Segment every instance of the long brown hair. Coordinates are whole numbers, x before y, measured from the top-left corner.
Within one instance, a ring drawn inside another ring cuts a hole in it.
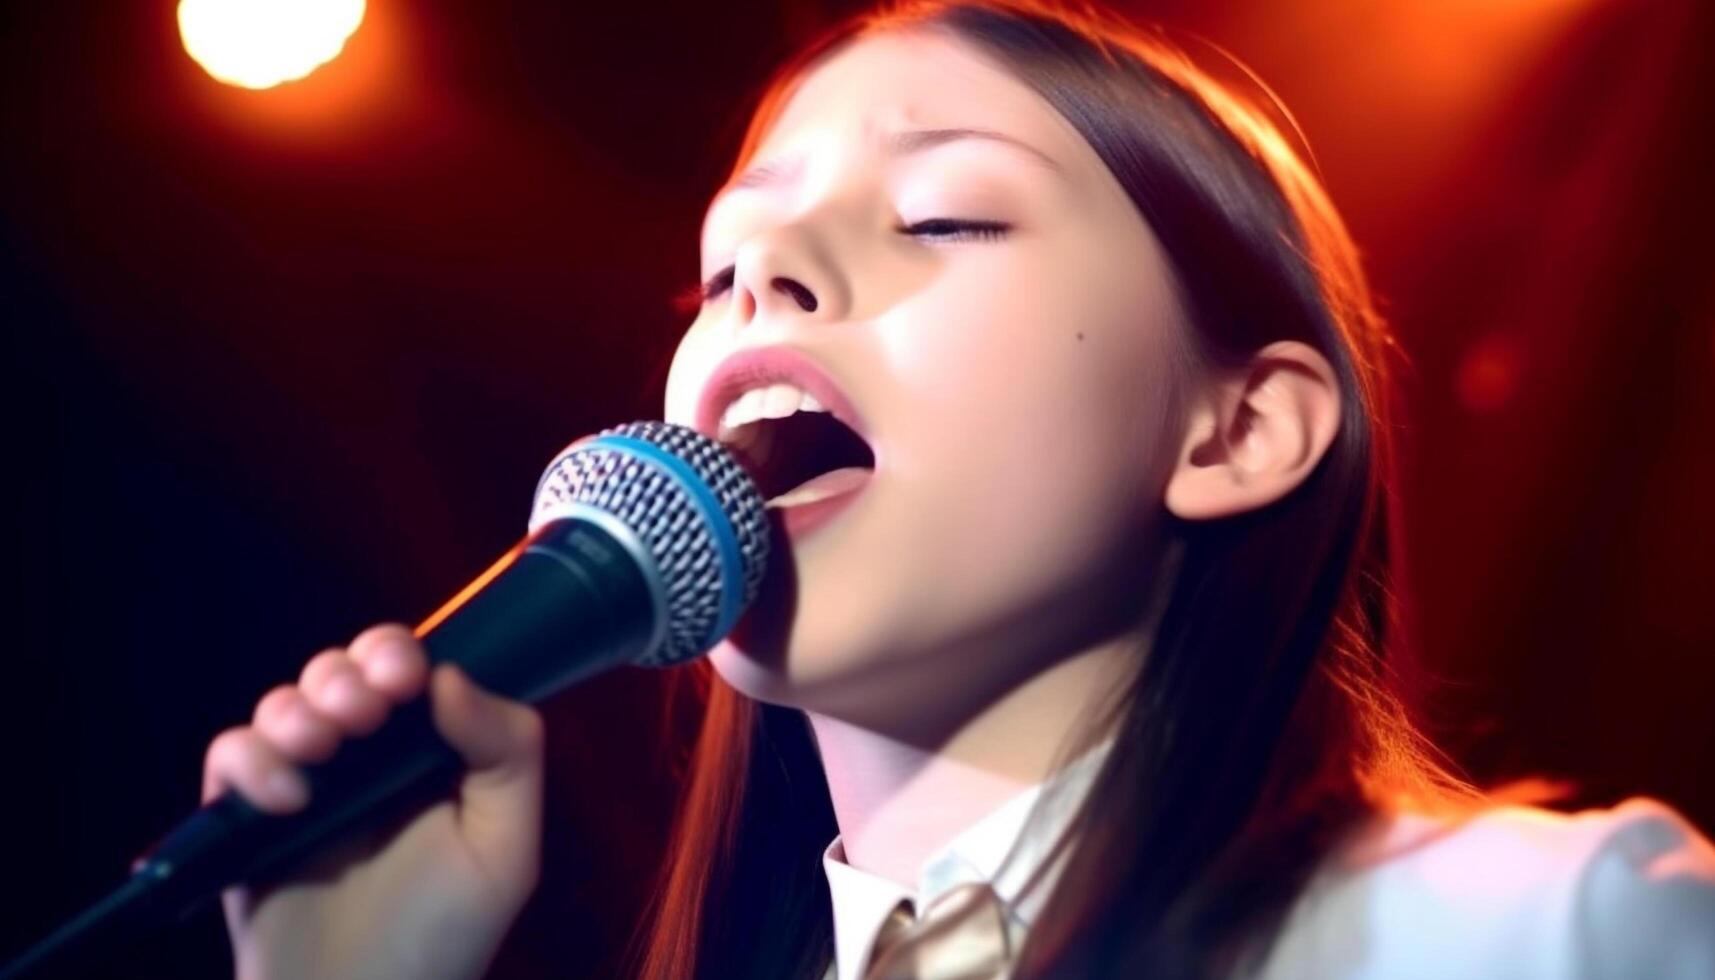
[[[1292,339],[1315,347],[1335,369],[1342,399],[1339,431],[1316,468],[1295,491],[1261,510],[1213,521],[1183,522],[1165,514],[1171,589],[1148,600],[1157,626],[1130,687],[1060,750],[1064,761],[1111,735],[1114,742],[1057,851],[1065,866],[1020,955],[1019,976],[1219,976],[1265,951],[1291,901],[1329,850],[1367,815],[1399,809],[1467,810],[1478,795],[1437,763],[1395,694],[1389,659],[1400,654],[1389,372],[1399,348],[1376,313],[1349,237],[1318,182],[1265,113],[1208,77],[1163,39],[1112,16],[1021,0],[898,4],[840,25],[781,69],[755,113],[734,172],[742,168],[805,73],[839,46],[875,31],[936,30],[970,47],[1032,87],[1077,129],[1111,170],[1168,253],[1184,318],[1178,390],[1210,372],[1240,367],[1269,342]],[[706,663],[685,670],[708,706],[679,819],[642,943],[639,974],[650,978],[815,977],[831,956],[831,912],[819,854],[837,831],[820,764],[802,712],[752,702],[713,677]]]

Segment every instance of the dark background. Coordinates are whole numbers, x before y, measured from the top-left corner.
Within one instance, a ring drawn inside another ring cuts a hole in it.
[[[517,538],[539,468],[570,439],[613,422],[658,415],[666,362],[685,320],[670,299],[694,280],[700,210],[729,165],[750,98],[772,65],[847,3],[612,4],[375,2],[344,55],[305,80],[260,93],[216,84],[182,51],[171,2],[13,4],[0,14],[0,281],[5,311],[6,603],[0,957],[118,882],[129,860],[194,802],[203,745],[315,652],[380,619],[418,620]],[[1710,272],[1711,15],[1696,0],[1315,0],[1219,3],[1135,2],[1221,76],[1239,77],[1218,48],[1256,68],[1295,113],[1415,365],[1403,380],[1406,552],[1435,735],[1473,776],[1485,782],[1529,775],[1574,781],[1567,807],[1649,793],[1714,828],[1715,560],[1715,300]],[[547,876],[495,972],[507,977],[604,975],[658,853],[690,716],[659,705],[660,675],[626,669],[554,704]],[[222,976],[229,970],[218,918],[210,914],[129,954],[113,975]]]

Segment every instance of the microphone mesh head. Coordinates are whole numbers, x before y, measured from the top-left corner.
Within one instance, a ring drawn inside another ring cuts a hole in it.
[[[609,514],[632,531],[655,562],[665,594],[668,621],[665,642],[636,663],[647,666],[668,666],[701,656],[730,630],[738,615],[755,597],[766,566],[770,540],[762,495],[747,472],[724,446],[693,429],[665,422],[640,421],[614,427],[572,444],[550,463],[539,482],[530,525],[532,530],[567,513],[571,504],[588,505]]]

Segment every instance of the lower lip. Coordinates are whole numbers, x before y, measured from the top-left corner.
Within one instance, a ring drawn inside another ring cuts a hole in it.
[[[872,475],[866,475],[857,483],[849,488],[815,501],[784,507],[772,507],[768,509],[781,511],[786,532],[794,540],[800,539],[830,521],[852,503],[872,481]]]

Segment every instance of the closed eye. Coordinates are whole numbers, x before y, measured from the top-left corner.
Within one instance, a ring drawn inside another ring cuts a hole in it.
[[[1001,238],[1012,229],[1010,225],[1002,221],[943,218],[925,219],[897,230],[916,237],[938,240],[992,240]]]
[[[702,283],[696,283],[682,289],[674,295],[672,302],[674,309],[687,316],[695,316],[703,306],[727,291],[733,286],[736,267],[729,265]]]
[[[734,283],[735,277],[735,266],[729,265],[711,277],[700,286],[699,297],[701,303],[706,303],[716,298],[730,289]]]
[[[993,240],[1003,238],[1011,229],[1011,225],[1001,221],[943,218],[933,218],[900,227],[897,231],[913,237],[938,241]],[[693,308],[707,303],[719,297],[732,288],[735,278],[735,266],[729,265],[698,286],[693,287],[681,296],[679,305]]]

